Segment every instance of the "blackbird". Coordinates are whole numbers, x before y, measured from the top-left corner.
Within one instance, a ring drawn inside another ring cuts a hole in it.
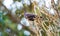
[[[25,18],[26,18],[31,21],[34,21],[34,18],[37,16],[33,14],[25,14]]]

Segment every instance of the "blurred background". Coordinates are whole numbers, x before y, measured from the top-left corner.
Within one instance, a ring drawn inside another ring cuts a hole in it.
[[[60,36],[60,0],[0,0],[0,36]]]

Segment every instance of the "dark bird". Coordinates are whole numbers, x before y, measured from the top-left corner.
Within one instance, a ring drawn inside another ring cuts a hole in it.
[[[25,18],[26,18],[31,21],[34,21],[34,18],[37,17],[33,14],[28,14],[26,13],[24,14]]]

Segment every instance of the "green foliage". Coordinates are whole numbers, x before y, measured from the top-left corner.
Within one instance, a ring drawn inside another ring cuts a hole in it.
[[[16,10],[16,14],[18,18],[19,17],[21,20],[24,16],[24,10],[22,9],[20,10]]]
[[[2,32],[2,36],[7,36],[9,35],[5,32]]]
[[[58,35],[60,36],[60,31]]]
[[[44,23],[48,26],[49,26],[49,23],[47,22]]]
[[[46,32],[45,31],[41,31],[42,35],[43,36],[47,36]]]
[[[60,6],[59,5],[58,10],[60,10]]]
[[[0,12],[0,24],[3,28],[5,26],[3,18],[3,12]]]
[[[20,36],[24,36],[24,30],[21,30],[18,35]]]

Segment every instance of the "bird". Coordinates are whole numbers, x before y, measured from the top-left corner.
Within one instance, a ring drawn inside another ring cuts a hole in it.
[[[24,14],[25,18],[26,18],[31,21],[34,21],[34,18],[36,18],[36,15],[27,13]]]

